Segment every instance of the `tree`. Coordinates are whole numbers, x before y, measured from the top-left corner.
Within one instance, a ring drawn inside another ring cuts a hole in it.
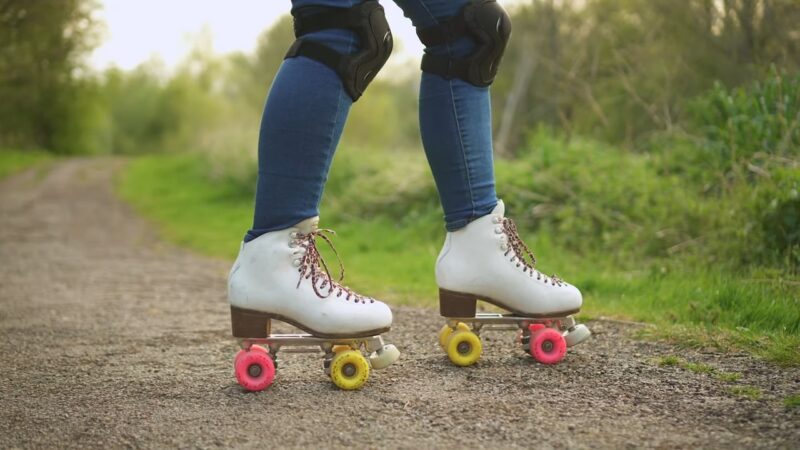
[[[96,25],[91,12],[97,6],[93,0],[0,0],[0,74],[0,146],[37,147],[63,153],[89,151],[96,134],[87,131],[97,124],[99,112],[97,104],[92,100],[98,93],[95,85],[85,74],[83,58],[97,43]]]
[[[771,65],[788,74],[800,70],[800,37],[796,24],[800,22],[800,3],[796,0],[643,0],[533,0],[515,11],[513,19],[515,32],[493,91],[496,110],[510,112],[499,117],[498,142],[511,150],[526,137],[527,130],[541,124],[572,132],[639,147],[651,133],[681,130],[689,101],[713,87],[716,81],[726,88],[746,85],[764,77]],[[533,70],[514,70],[520,65]]]

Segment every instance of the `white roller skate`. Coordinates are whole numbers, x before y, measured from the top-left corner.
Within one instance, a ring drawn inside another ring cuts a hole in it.
[[[547,276],[535,269],[535,257],[519,236],[515,224],[504,216],[504,204],[500,200],[492,213],[473,221],[464,228],[448,233],[436,265],[436,275],[440,296],[440,314],[449,320],[439,333],[440,344],[454,364],[461,366],[473,365],[479,359],[482,349],[479,332],[488,329],[518,330],[517,336],[526,352],[542,363],[555,364],[564,357],[567,347],[575,345],[587,339],[591,333],[585,325],[577,324],[571,315],[578,312],[582,304],[582,296],[578,289],[554,276]],[[504,314],[475,313],[478,299],[509,311]]]
[[[235,374],[241,386],[250,391],[264,390],[272,383],[275,372],[274,359],[281,348],[288,352],[325,352],[324,369],[338,387],[349,390],[360,388],[367,380],[370,368],[379,370],[398,360],[399,353],[394,345],[384,344],[381,334],[390,330],[393,314],[386,304],[359,294],[340,284],[343,273],[340,262],[340,281],[333,280],[316,246],[317,237],[330,244],[329,230],[317,229],[318,216],[303,221],[291,228],[267,233],[241,246],[240,253],[229,274],[228,293],[231,311],[233,337],[242,338],[242,349],[235,358]],[[304,334],[271,334],[272,319],[287,323],[303,330]],[[364,357],[362,351],[369,355],[369,359]]]

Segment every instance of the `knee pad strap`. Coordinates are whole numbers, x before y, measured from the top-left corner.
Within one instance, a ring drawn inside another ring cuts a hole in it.
[[[354,101],[358,99],[383,66],[391,53],[393,45],[392,35],[385,17],[383,7],[375,0],[368,0],[351,8],[315,7],[315,12],[307,15],[303,13],[302,8],[294,12],[294,31],[297,39],[287,52],[285,58],[304,56],[317,61],[331,68],[339,75],[345,89]],[[332,28],[349,29],[356,33],[360,40],[361,48],[356,54],[342,54],[319,42],[301,38],[306,34]]]
[[[477,47],[473,53],[465,58],[451,58],[439,55],[425,54],[422,59],[422,70],[449,79],[458,78],[477,86],[489,86],[493,82],[511,33],[511,23],[510,18],[503,8],[494,0],[473,0],[464,7],[459,14],[434,26],[417,30],[418,37],[427,46],[437,46],[453,42],[466,35],[476,41]]]

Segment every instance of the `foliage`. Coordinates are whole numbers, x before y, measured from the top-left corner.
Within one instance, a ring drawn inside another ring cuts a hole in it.
[[[758,142],[769,137],[758,133],[787,131],[796,120],[796,83],[782,87],[768,80],[764,86],[763,105],[742,91],[725,100],[728,90],[762,78],[768,66],[788,75],[800,69],[800,35],[793,31],[800,18],[800,4],[791,0],[687,0],[677,9],[670,0],[531,0],[512,10],[515,31],[493,91],[498,150],[509,156],[525,149],[530,132],[544,126],[567,136],[585,136],[649,152],[652,135],[688,129],[694,134],[697,125],[722,120],[729,125],[716,130]],[[0,39],[5,43],[0,54],[0,145],[44,148],[60,152],[103,152],[126,153],[191,149],[209,152],[221,167],[235,166],[241,172],[246,165],[239,164],[255,145],[257,122],[267,89],[294,37],[287,17],[263,33],[253,54],[212,55],[209,44],[202,41],[179,69],[168,75],[150,62],[127,74],[115,69],[100,75],[88,73],[81,60],[97,41],[98,24],[93,21],[94,0],[27,2],[8,0],[0,3]],[[406,78],[383,71],[366,96],[355,104],[342,142],[351,147],[405,149],[420,142],[416,124],[416,77]],[[764,124],[739,122],[735,117],[752,117],[758,107],[776,119]],[[787,139],[773,143],[785,150],[796,144],[797,126]],[[759,151],[743,139],[735,152]],[[715,91],[696,104],[694,99],[716,85]],[[719,141],[711,127],[700,133]]]
[[[640,148],[653,132],[670,131],[680,127],[686,113],[687,102],[711,88],[716,81],[726,88],[743,85],[761,77],[764,69],[772,64],[791,74],[800,68],[800,36],[795,31],[800,18],[800,4],[793,0],[685,0],[678,7],[673,0],[604,0],[574,1],[533,0],[518,10],[513,17],[515,30],[494,89],[495,110],[499,111],[518,95],[516,113],[506,117],[520,128],[511,132],[507,151],[511,152],[524,141],[527,126],[541,124],[565,130],[569,134],[587,135]],[[513,87],[522,80],[518,90]]]
[[[797,159],[800,154],[800,75],[786,76],[773,72],[769,77],[746,88],[742,87],[731,90],[726,89],[718,83],[707,93],[690,102],[690,119],[686,127],[701,138],[696,141],[700,150],[693,161],[700,166],[705,174],[725,174],[726,178],[733,176],[747,176],[751,178],[767,176],[772,168],[785,166],[789,159]]]
[[[22,148],[41,148],[60,153],[80,153],[100,151],[100,131],[98,125],[103,121],[98,99],[98,86],[94,79],[87,74],[81,58],[96,44],[95,24],[91,13],[96,4],[91,0],[49,0],[43,1],[3,0],[0,5],[0,79],[0,145]]]
[[[168,106],[162,93],[164,88],[153,71],[158,69],[151,64],[146,64],[129,73],[125,73],[117,69],[111,69],[106,72],[104,93],[109,106],[110,120],[107,144],[115,153],[126,154],[138,153],[145,149],[163,149],[163,138],[171,132],[174,119],[170,117],[169,110],[164,109]]]
[[[656,143],[658,163],[662,173],[677,176],[698,189],[703,196],[725,206],[718,211],[723,219],[715,228],[716,254],[725,259],[731,259],[741,264],[769,264],[797,270],[800,265],[798,257],[800,241],[800,202],[797,197],[800,186],[800,76],[788,76],[774,71],[768,78],[751,86],[727,90],[718,85],[707,93],[691,101],[691,120],[686,123],[687,133],[669,135]]]
[[[796,271],[800,268],[800,170],[796,169],[792,170],[785,169],[780,171],[775,171],[771,185],[765,189],[758,190],[754,206],[756,214],[755,226],[760,239],[752,250],[759,256],[761,261],[767,261],[771,260],[778,264],[782,263]]]

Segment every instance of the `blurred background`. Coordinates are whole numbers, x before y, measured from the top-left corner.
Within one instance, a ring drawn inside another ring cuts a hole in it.
[[[587,315],[606,315],[676,325],[664,332],[681,341],[752,347],[781,363],[798,364],[800,318],[800,0],[500,0],[512,15],[514,30],[499,76],[492,87],[498,190],[547,272],[557,272],[587,293]],[[215,257],[232,258],[250,223],[256,174],[256,145],[260,116],[268,86],[293,39],[288,1],[194,1],[2,0],[0,14],[0,175],[35,162],[84,155],[122,155],[129,162],[117,178],[117,193],[157,225],[166,239]],[[348,284],[391,302],[434,305],[433,264],[443,238],[442,213],[421,147],[416,112],[421,47],[410,24],[389,0],[383,0],[398,46],[388,65],[353,108],[333,168],[322,205],[323,224],[338,231],[337,245],[348,269]]]

